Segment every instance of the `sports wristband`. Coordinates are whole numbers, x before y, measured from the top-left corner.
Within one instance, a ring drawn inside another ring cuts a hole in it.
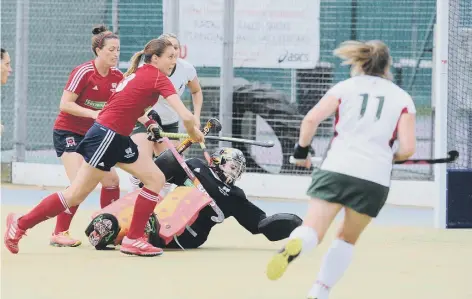
[[[294,152],[293,157],[296,159],[306,159],[308,155],[310,146],[302,147],[297,143],[294,148]]]
[[[150,119],[143,125],[147,128],[149,128],[149,126],[153,124],[157,124],[157,122],[155,120],[151,119]]]

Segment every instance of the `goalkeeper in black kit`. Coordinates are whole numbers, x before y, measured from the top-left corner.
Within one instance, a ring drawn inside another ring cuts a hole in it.
[[[208,166],[206,162],[197,158],[192,158],[185,161],[211,197],[222,211],[225,218],[233,217],[248,231],[253,234],[263,234],[269,241],[277,241],[287,238],[293,230],[301,224],[302,220],[297,215],[286,213],[280,213],[267,217],[266,213],[247,199],[243,190],[233,184],[237,181],[246,170],[246,161],[243,154],[240,150],[232,148],[219,148],[211,154],[212,165]],[[173,240],[168,245],[160,244],[163,248],[197,248],[205,243],[215,223],[211,218],[215,213],[211,206],[207,206],[200,211],[198,217],[191,227],[178,237],[178,241]],[[180,186],[184,185],[187,175],[180,166],[168,163],[174,159],[168,159],[165,153],[155,159],[155,162],[167,178],[167,182]]]

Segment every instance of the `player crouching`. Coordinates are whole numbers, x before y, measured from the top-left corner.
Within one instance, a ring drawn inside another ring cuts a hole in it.
[[[153,245],[163,248],[199,248],[207,239],[211,230],[217,223],[211,218],[217,215],[210,204],[216,204],[222,212],[225,218],[233,217],[248,231],[253,234],[263,234],[269,241],[277,241],[287,238],[294,229],[303,223],[298,216],[287,213],[279,213],[268,217],[265,212],[248,200],[243,190],[233,184],[237,181],[246,170],[246,161],[243,154],[240,150],[232,148],[219,148],[211,155],[212,161],[210,166],[202,160],[197,158],[192,158],[185,161],[207,193],[209,197],[193,186],[189,187],[189,180],[184,170],[179,164],[171,150],[166,151],[155,159],[155,163],[163,172],[168,182],[177,185],[176,189],[166,195],[163,201],[154,211],[149,220],[147,227],[149,242]],[[110,244],[118,245],[128,229],[130,216],[133,212],[133,202],[139,190],[127,195],[97,213],[85,232],[93,246],[100,250]]]

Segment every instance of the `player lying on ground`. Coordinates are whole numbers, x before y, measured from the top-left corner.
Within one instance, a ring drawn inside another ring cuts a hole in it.
[[[339,281],[351,262],[355,245],[361,234],[373,218],[377,216],[384,205],[388,196],[393,164],[393,160],[405,160],[414,154],[416,146],[415,129],[415,105],[410,95],[391,81],[390,68],[392,61],[388,48],[382,41],[370,41],[366,42],[348,41],[335,50],[334,54],[344,60],[344,64],[351,65],[351,78],[341,82],[332,87],[315,107],[311,109],[302,122],[299,139],[294,152],[294,158],[298,160],[296,165],[310,167],[309,146],[321,122],[336,112],[335,134],[326,157],[319,168],[313,171],[311,184],[306,194],[311,197],[309,209],[302,225],[293,231],[286,245],[270,262],[267,268],[268,278],[274,280],[282,276],[289,263],[301,255],[312,250],[320,243],[335,217],[342,208],[345,212],[343,222],[331,247],[326,254],[316,281],[308,294],[308,298],[328,299],[331,288]],[[398,138],[398,149],[391,148]]]
[[[280,213],[267,217],[266,213],[247,199],[243,190],[233,184],[239,179],[246,169],[246,162],[242,152],[232,148],[222,148],[216,150],[211,156],[213,164],[210,168],[206,162],[197,158],[187,159],[186,163],[222,211],[225,218],[233,216],[246,230],[253,234],[263,234],[271,241],[277,241],[287,238],[292,231],[301,224],[301,219],[296,215],[285,213]],[[210,218],[216,214],[209,205],[201,209],[195,222],[178,237],[166,244],[162,237],[150,242],[154,245],[164,248],[197,248],[206,242],[211,229],[217,224]],[[168,181],[182,187],[188,176],[173,157],[172,153],[168,150],[155,159],[156,165],[162,170]],[[99,213],[90,224],[86,231],[87,236],[94,232],[93,226],[97,219],[102,219],[102,215],[120,204],[120,199]],[[118,222],[114,221],[114,227],[108,227],[108,231],[116,231]],[[106,244],[110,244],[115,241],[111,238]],[[164,201],[171,200],[169,195]],[[103,242],[98,248],[105,246]]]

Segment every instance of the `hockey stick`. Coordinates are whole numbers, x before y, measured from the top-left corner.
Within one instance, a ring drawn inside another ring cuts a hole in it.
[[[399,164],[410,165],[414,164],[427,165],[431,164],[448,163],[454,162],[459,156],[459,155],[458,151],[454,150],[448,152],[448,157],[444,158],[434,159],[414,159],[399,161],[395,161],[394,164]]]
[[[210,155],[207,150],[206,146],[204,142],[200,142],[202,143],[199,143],[202,150],[205,158],[209,166],[211,166],[212,165],[212,161]],[[214,128],[217,133],[218,133],[221,131],[222,127],[220,122],[219,121],[219,120],[213,118],[208,121],[207,124],[210,124],[211,127]],[[203,132],[206,137],[209,131],[210,130],[204,130],[207,128],[204,128]]]
[[[205,139],[212,140],[225,141],[239,143],[248,144],[256,146],[266,147],[269,148],[274,146],[274,142],[271,141],[267,142],[260,141],[254,140],[244,139],[229,137],[209,136],[205,136]],[[160,136],[162,137],[166,137],[170,139],[181,139],[185,138],[189,139],[189,135],[185,133],[169,133],[161,131],[160,132]]]
[[[164,138],[165,137],[169,138],[170,139],[180,139],[189,138],[189,135],[185,133],[171,133],[167,132],[159,131],[159,136]]]
[[[184,183],[185,185],[195,187],[204,193],[211,198],[199,181],[183,160],[178,162],[180,163],[189,178]],[[205,136],[208,134],[211,129],[215,129],[216,133],[220,132],[222,128],[221,124],[218,119],[214,118],[210,118],[207,122],[205,126],[202,131]],[[216,202],[212,198],[212,202],[208,205],[214,210],[218,217],[212,216],[211,218],[214,222],[219,223],[223,222],[225,217],[221,209],[217,206]],[[190,138],[186,138],[176,149],[179,154],[181,154],[194,143],[192,141]],[[211,167],[211,161],[210,156],[207,151],[204,143],[199,143],[204,153],[205,158]]]
[[[205,139],[210,140],[226,141],[231,142],[247,144],[269,148],[274,146],[274,142],[271,141],[267,142],[260,141],[254,140],[244,139],[229,137],[210,136],[206,136]]]
[[[201,142],[202,143],[199,143],[202,150],[205,158],[208,164],[208,166],[212,166],[213,164],[213,162],[207,149],[205,143]]]
[[[224,214],[204,188],[203,186],[190,169],[182,158],[181,154],[193,144],[193,141],[189,138],[188,134],[172,133],[168,133],[162,132],[161,137],[164,137],[163,142],[166,143],[168,148],[172,153],[186,173],[189,178],[183,183],[187,186],[195,187],[212,199],[212,201],[209,205],[215,212],[217,215],[217,217],[213,216],[211,218],[214,222],[219,223],[223,222],[225,218]],[[204,135],[208,134],[211,129],[215,129],[217,133],[221,130],[221,124],[218,119],[213,118],[208,120],[205,126],[202,130]],[[176,147],[176,148],[170,143],[169,138],[178,137],[174,139],[181,139],[182,137],[187,138]]]
[[[206,136],[209,132],[213,128],[217,133],[221,131],[221,124],[218,119],[214,118],[210,118],[207,122],[205,126],[202,130],[203,134]],[[179,144],[176,149],[177,149],[178,153],[181,154],[194,143],[192,141],[187,135],[183,138],[187,138]]]
[[[459,157],[459,153],[457,151],[453,150],[448,152],[448,157],[444,158],[434,159],[414,159],[398,161],[395,161],[394,164],[411,165],[417,164],[418,165],[427,165],[443,163],[449,163],[453,162]],[[311,157],[311,160],[312,164],[318,164],[321,162],[322,158],[318,157]],[[292,156],[290,156],[289,160],[290,164],[296,164],[296,159]]]
[[[205,189],[201,183],[188,166],[168,138],[164,138],[163,141],[167,145],[168,149],[172,152],[177,161],[184,170],[187,175],[189,179],[185,181],[184,185],[195,187],[210,198],[212,200],[210,205],[217,215],[216,217],[214,216],[211,217],[212,221],[218,223],[222,223],[225,218],[224,214],[220,208],[218,207],[216,203],[208,193]]]

